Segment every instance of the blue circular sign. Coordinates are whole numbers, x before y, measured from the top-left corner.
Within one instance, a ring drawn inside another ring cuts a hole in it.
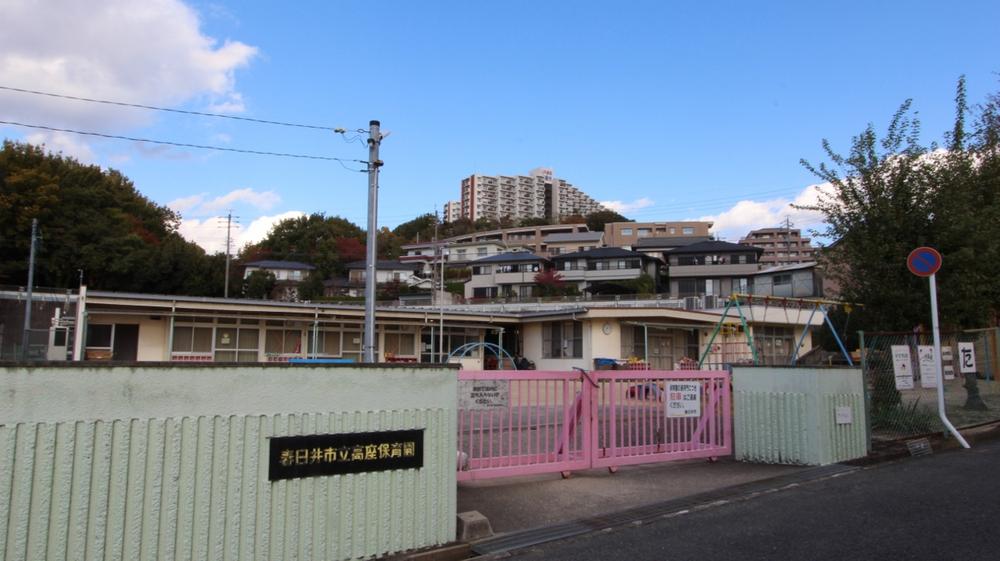
[[[940,268],[942,264],[942,257],[938,251],[930,247],[919,247],[911,251],[907,259],[907,266],[911,273],[917,276],[924,277],[928,277],[936,273]]]

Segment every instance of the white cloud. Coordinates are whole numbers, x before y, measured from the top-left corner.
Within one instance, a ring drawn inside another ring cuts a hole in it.
[[[93,163],[95,159],[94,154],[90,147],[78,137],[71,134],[59,132],[47,132],[32,133],[24,138],[27,142],[34,145],[44,145],[47,151],[53,153],[62,153],[63,155],[72,157],[84,163]]]
[[[613,211],[623,215],[640,209],[653,206],[655,202],[649,198],[643,197],[630,202],[625,202],[617,200],[607,201],[602,201],[600,204]]]
[[[722,239],[736,241],[754,229],[779,226],[786,218],[790,219],[794,228],[806,230],[820,226],[823,222],[823,215],[815,211],[796,209],[791,205],[808,205],[815,204],[823,192],[829,188],[829,184],[809,185],[793,199],[781,198],[762,201],[744,200],[738,202],[729,209],[714,215],[701,216],[696,220],[714,222],[713,232]]]
[[[168,207],[176,211],[193,216],[200,216],[214,213],[241,205],[252,207],[258,210],[269,210],[282,200],[280,196],[273,191],[258,192],[250,188],[244,188],[231,191],[223,195],[207,201],[208,193],[202,193],[176,199],[167,203]]]
[[[209,253],[223,252],[225,248],[226,232],[226,216],[212,216],[203,220],[193,219],[182,219],[178,229],[179,233],[186,239],[196,243]],[[231,239],[231,247],[234,254],[242,247],[248,244],[258,242],[266,237],[275,224],[289,218],[297,218],[306,214],[300,211],[289,211],[278,215],[268,216],[260,216],[251,221],[249,225],[245,227],[237,223],[233,223],[230,233]]]
[[[183,213],[193,209],[202,203],[205,195],[199,194],[173,200],[173,201],[168,202],[166,206],[177,212]]]
[[[250,188],[244,188],[229,192],[225,195],[216,198],[203,204],[202,209],[212,212],[231,207],[238,203],[247,204],[255,208],[262,210],[269,210],[281,200],[280,196],[272,191],[258,192]]]
[[[192,101],[230,111],[242,110],[243,100],[235,85],[234,71],[249,64],[258,49],[238,41],[220,42],[201,33],[198,13],[179,0],[88,0],[51,0],[41,3],[30,0],[10,0],[0,3],[0,20],[5,30],[0,35],[0,82],[9,86],[77,96],[145,104],[173,106]],[[61,127],[103,131],[120,131],[150,123],[156,115],[148,111],[4,91],[0,93],[0,115],[10,120]]]

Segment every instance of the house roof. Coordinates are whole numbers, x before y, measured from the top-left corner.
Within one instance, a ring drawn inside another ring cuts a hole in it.
[[[683,237],[675,236],[669,237],[650,237],[640,238],[636,245],[637,248],[646,249],[654,249],[667,248],[671,249],[707,241],[711,241],[709,237],[701,236],[687,236]]]
[[[709,240],[684,246],[671,250],[670,254],[694,254],[707,253],[730,252],[745,252],[752,251],[760,254],[764,252],[764,249],[752,246],[721,241]]]
[[[784,265],[769,267],[755,272],[754,276],[800,270],[815,268],[818,264],[815,262],[807,262],[801,263]]]
[[[423,268],[422,263],[410,262],[402,262],[398,260],[378,260],[376,263],[376,269],[381,270],[402,270],[415,271]],[[346,264],[346,268],[350,270],[365,269],[367,264],[366,261],[357,261]]]
[[[543,238],[544,243],[575,242],[583,242],[587,241],[600,242],[603,238],[603,232],[578,232],[576,233],[561,233],[551,234]]]
[[[575,259],[629,258],[637,258],[651,260],[658,260],[657,258],[641,253],[617,247],[601,247],[588,250],[556,255],[551,257],[552,260]]]
[[[293,261],[273,260],[259,260],[242,264],[246,267],[255,267],[263,269],[275,269],[298,270],[313,270],[317,268],[314,265],[306,263]]]
[[[546,259],[530,252],[512,252],[508,253],[504,253],[478,259],[471,262],[477,264],[484,263],[526,262],[533,262],[546,261]]]

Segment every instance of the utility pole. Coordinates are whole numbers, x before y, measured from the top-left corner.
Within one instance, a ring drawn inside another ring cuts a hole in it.
[[[25,304],[21,356],[22,360],[27,360],[30,338],[30,332],[32,308],[32,300],[33,282],[35,260],[37,237],[38,222],[37,218],[33,218],[32,223],[31,240],[29,256],[29,266],[27,288],[27,298]]]
[[[791,262],[791,226],[790,217],[786,216],[785,222],[785,226],[786,232],[785,231],[786,251],[786,260]],[[779,265],[781,264],[779,259]]]
[[[440,275],[440,282],[436,296],[438,300],[439,314],[438,341],[438,361],[442,363],[445,362],[444,355],[444,322],[443,318],[444,296],[444,287],[445,251],[439,240],[438,231],[439,220],[435,209],[435,247],[439,255]]]
[[[380,122],[373,119],[370,123],[368,170],[369,187],[368,192],[368,216],[367,225],[368,241],[366,249],[365,317],[365,324],[363,342],[363,362],[375,363],[375,317],[377,234],[378,173],[382,163],[379,159],[379,147],[382,137],[380,130]]]
[[[229,281],[230,259],[231,235],[232,211],[230,209],[227,215],[226,253],[225,268],[224,297],[228,299]]]

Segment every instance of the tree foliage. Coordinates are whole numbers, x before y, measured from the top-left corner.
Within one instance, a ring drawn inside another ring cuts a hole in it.
[[[82,269],[86,284],[95,289],[193,295],[222,295],[224,260],[207,256],[199,246],[183,239],[177,232],[179,217],[170,209],[156,204],[140,194],[129,179],[117,171],[84,164],[63,155],[47,153],[43,147],[5,141],[0,152],[0,284],[22,285],[26,283],[32,219],[38,218],[41,238],[36,254],[35,285],[46,287],[77,287]]]
[[[848,154],[839,154],[826,139],[822,143],[829,161],[814,165],[802,159],[804,166],[830,185],[830,191],[814,205],[805,207],[823,212],[827,226],[823,235],[837,241],[824,255],[833,266],[827,272],[840,284],[842,299],[862,305],[855,328],[870,330],[902,330],[929,323],[928,282],[909,273],[905,264],[908,253],[918,246],[933,246],[941,252],[945,262],[937,278],[942,323],[955,327],[981,327],[996,320],[1000,291],[1000,246],[996,242],[1000,233],[1000,210],[996,196],[1000,185],[1000,162],[997,145],[996,93],[975,111],[973,133],[966,132],[968,114],[964,78],[957,85],[955,126],[945,136],[947,150],[920,144],[920,123],[906,100],[892,118],[884,135],[880,139],[871,125],[853,139]]]

